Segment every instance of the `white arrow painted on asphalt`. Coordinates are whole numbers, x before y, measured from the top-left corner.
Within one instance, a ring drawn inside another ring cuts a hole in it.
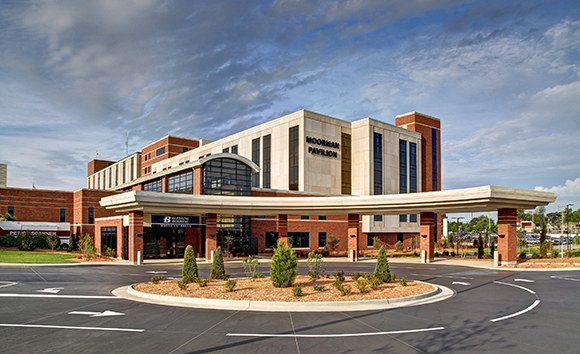
[[[452,282],[452,286],[454,284],[467,286],[471,285],[470,283],[466,282]]]
[[[532,283],[536,282],[534,280],[524,279],[514,279],[514,281],[519,282],[523,282]]]
[[[67,314],[74,315],[87,315],[91,317],[102,317],[113,316],[117,316],[126,315],[123,313],[121,313],[107,310],[103,312],[97,312],[77,311],[70,312]]]
[[[155,274],[164,274],[168,272],[166,271],[146,271],[146,273]]]
[[[48,288],[41,290],[35,290],[38,292],[42,292],[55,294],[59,292],[65,288],[59,287],[61,288]]]

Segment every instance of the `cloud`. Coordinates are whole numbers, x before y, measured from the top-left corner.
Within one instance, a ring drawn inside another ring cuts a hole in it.
[[[567,180],[564,185],[556,186],[550,187],[552,188],[548,188],[541,186],[536,186],[533,190],[540,191],[551,192],[555,194],[559,197],[580,197],[580,177],[573,180]]]

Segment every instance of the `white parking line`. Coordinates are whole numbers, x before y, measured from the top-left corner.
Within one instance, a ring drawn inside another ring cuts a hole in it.
[[[42,298],[59,298],[66,299],[64,298],[77,299],[122,299],[115,296],[96,296],[74,295],[63,295],[41,294],[16,294],[4,293],[0,293],[0,297],[19,297]]]
[[[0,324],[0,327],[10,327],[33,328],[37,328],[58,329],[62,329],[83,330],[87,330],[110,331],[133,332],[144,332],[144,329],[139,329],[117,328],[95,327],[82,327],[68,326],[46,325],[36,325],[14,324]]]
[[[515,317],[530,311],[540,304],[540,300],[535,300],[534,303],[527,308],[523,310],[510,315],[505,316],[498,318],[490,320],[492,322],[496,322],[511,318]]]
[[[249,337],[283,337],[306,338],[323,338],[346,337],[373,336],[380,335],[402,334],[444,330],[446,327],[436,327],[434,328],[427,328],[421,329],[405,330],[382,332],[359,333],[341,334],[254,334],[232,333],[227,333],[226,336]]]
[[[496,281],[494,281],[494,283],[504,285],[510,286],[522,289],[531,293],[532,294],[536,295],[536,293],[532,290],[519,285],[518,285],[507,283]]]

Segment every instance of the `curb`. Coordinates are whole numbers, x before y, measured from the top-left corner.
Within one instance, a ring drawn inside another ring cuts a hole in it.
[[[128,300],[144,302],[162,305],[203,309],[246,311],[277,312],[342,312],[380,310],[409,306],[415,306],[445,300],[453,296],[455,292],[451,289],[443,286],[422,282],[433,286],[435,289],[428,293],[401,298],[377,300],[349,301],[321,302],[282,302],[239,300],[209,299],[158,295],[140,292],[132,288],[135,284],[118,288],[112,291],[113,295],[124,298]]]

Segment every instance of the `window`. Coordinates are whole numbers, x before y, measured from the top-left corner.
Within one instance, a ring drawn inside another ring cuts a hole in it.
[[[407,215],[405,214],[401,214],[403,215],[399,215],[399,222],[407,222]]]
[[[100,174],[97,174],[97,183],[98,181],[97,185],[97,189],[100,189]]]
[[[256,163],[259,167],[260,165],[260,138],[257,138],[252,140],[252,162]],[[260,186],[259,173],[252,173],[252,187],[258,187]]]
[[[208,161],[204,164],[203,177],[203,194],[208,195],[218,195],[247,196],[251,195],[251,168],[240,161],[228,158],[220,158]]]
[[[404,234],[402,233],[398,233],[397,236],[397,242],[401,242],[401,244],[404,240]]]
[[[117,247],[117,228],[115,227],[101,227],[101,249],[103,253],[105,252],[107,248],[116,249]]]
[[[94,209],[93,207],[89,207],[88,210],[88,223],[90,224],[94,224]]]
[[[263,158],[262,177],[262,182],[263,188],[271,188],[271,135],[267,135],[263,137],[263,153],[262,160]]]
[[[306,216],[302,215],[301,218],[301,220],[309,220],[310,218],[310,216]]]
[[[407,186],[407,142],[404,140],[399,140],[399,193],[408,193]]]
[[[382,171],[382,134],[374,133],[373,142],[373,156],[374,178],[374,195],[381,195],[383,192],[382,180],[383,176]]]
[[[134,157],[131,157],[131,168],[130,177],[130,181],[133,181],[134,177]]]
[[[169,176],[167,179],[167,192],[170,193],[193,194],[193,172],[194,171],[190,170],[176,175]]]
[[[8,211],[6,212],[12,216],[12,218],[15,216],[14,211],[14,206],[8,206]]]
[[[351,195],[351,136],[348,134],[342,133],[341,138],[341,194]]]
[[[147,154],[145,154],[144,157],[144,161],[147,161]]]
[[[162,147],[156,150],[156,156],[160,156],[164,154],[165,153],[165,149],[167,148],[164,147]]]
[[[118,184],[118,179],[119,165],[116,165],[115,178],[115,186],[118,186],[119,182]]]
[[[299,142],[299,135],[298,126],[294,126],[289,129],[289,190],[299,190],[299,165],[298,167],[299,159],[299,154],[298,150]]]
[[[147,172],[147,167],[145,167],[144,170],[144,174],[148,173]]]
[[[223,148],[222,153],[229,153],[229,147],[225,148]]]
[[[432,128],[432,190],[437,192],[438,188],[438,158],[437,153],[438,155],[437,148],[437,130],[434,128]]]
[[[123,161],[122,168],[122,183],[125,184],[126,182],[126,161]]]
[[[109,171],[109,188],[113,187],[112,186],[112,168],[110,168]]]
[[[374,215],[374,218],[373,218],[375,222],[382,222],[383,220],[383,216],[381,215]]]
[[[321,220],[327,220],[327,216],[319,216],[318,219]]]
[[[325,232],[319,232],[318,235],[318,246],[319,248],[323,248],[326,247],[327,241],[327,233]]]
[[[308,248],[310,247],[309,240],[309,232],[288,232],[288,236],[292,241],[292,247],[295,248]]]
[[[370,233],[368,233],[367,236],[367,247],[374,247],[374,234]]]
[[[187,152],[189,149],[189,147],[184,146],[182,150],[182,152]]]
[[[162,180],[160,179],[158,179],[153,181],[144,183],[143,186],[143,190],[145,191],[158,192],[162,192]]]
[[[231,153],[234,154],[238,154],[238,145],[233,145],[231,148]]]
[[[409,222],[413,223],[417,223],[417,214],[410,214],[409,217]]]
[[[61,208],[60,211],[60,222],[66,222],[66,210],[65,208]]]
[[[409,193],[417,193],[417,158],[416,143],[409,142],[409,175],[410,179],[409,184]]]

